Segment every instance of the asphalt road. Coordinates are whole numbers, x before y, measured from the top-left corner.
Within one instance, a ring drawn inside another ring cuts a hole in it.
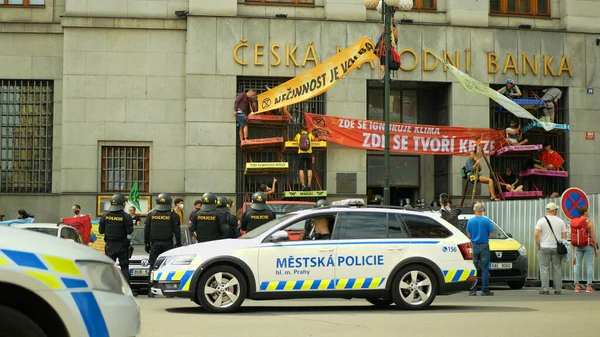
[[[600,335],[600,292],[589,294],[584,292],[576,294],[571,290],[564,289],[562,295],[539,296],[537,288],[526,288],[518,291],[495,289],[495,297],[469,297],[466,293],[437,297],[430,309],[416,312],[402,311],[393,308],[377,309],[364,300],[312,300],[246,301],[239,314],[209,314],[187,299],[148,298],[142,295],[138,297],[142,319],[142,337],[175,336],[179,337],[194,336],[273,337],[303,336],[336,337],[393,336],[438,337],[442,336],[479,337],[522,337],[574,336],[583,337]]]

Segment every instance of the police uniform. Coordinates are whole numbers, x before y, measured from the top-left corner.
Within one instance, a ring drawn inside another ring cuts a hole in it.
[[[221,216],[225,219],[229,226],[229,231],[230,238],[236,238],[240,236],[238,225],[238,221],[237,217],[230,212],[227,198],[223,197],[217,197],[217,209],[221,214]]]
[[[133,232],[133,223],[130,215],[124,212],[125,202],[124,196],[117,194],[111,198],[111,205],[108,213],[103,216],[99,222],[99,233],[104,234],[105,246],[105,254],[115,261],[118,259],[120,268],[126,280],[129,282],[129,243],[127,236]]]
[[[194,217],[191,222],[190,231],[196,234],[197,242],[205,242],[228,238],[231,236],[230,231],[229,224],[225,215],[222,211],[217,210],[217,198],[215,194],[211,192],[203,194],[202,204],[201,208],[196,212]]]
[[[259,227],[264,224],[276,218],[276,216],[274,212],[268,209],[265,203],[266,201],[266,195],[261,192],[256,192],[252,197],[252,203],[249,209],[246,210],[242,216],[241,223],[241,227],[242,231],[247,232]]]
[[[175,213],[171,209],[172,198],[167,194],[160,194],[157,199],[157,204],[156,209],[150,212],[146,218],[144,232],[144,241],[146,250],[149,254],[149,262],[150,270],[152,270],[154,263],[160,254],[173,248],[173,236],[175,236],[176,247],[181,247],[180,217]]]

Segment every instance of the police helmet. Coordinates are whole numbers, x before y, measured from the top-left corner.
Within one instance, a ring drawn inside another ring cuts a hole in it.
[[[218,197],[217,198],[217,208],[229,207],[228,206],[228,199],[226,197],[220,196]]]
[[[171,210],[172,204],[172,199],[169,194],[165,193],[160,193],[162,194],[159,194],[156,200],[156,205],[155,209],[158,211],[167,211]]]
[[[315,206],[315,208],[317,208],[329,206],[329,202],[325,199],[322,199],[318,200]]]
[[[376,205],[382,205],[384,200],[384,198],[380,195],[375,195],[375,196],[372,201],[373,204]]]
[[[267,209],[266,202],[267,197],[266,196],[263,192],[257,192],[252,195],[252,203],[250,207],[255,210],[263,210]]]
[[[125,206],[126,201],[124,196],[121,194],[116,194],[111,197],[111,204],[108,211],[113,212],[123,210]]]
[[[206,192],[202,197],[201,201],[202,201],[201,211],[202,210],[208,211],[216,209],[217,207],[217,196],[215,193],[211,192]]]

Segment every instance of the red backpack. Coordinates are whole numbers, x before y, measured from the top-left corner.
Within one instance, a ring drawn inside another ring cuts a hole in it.
[[[310,150],[311,146],[310,138],[309,137],[308,133],[302,133],[300,138],[299,141],[299,147],[301,151],[306,151]]]
[[[589,234],[588,223],[586,219],[581,217],[576,219],[572,220],[570,225],[571,231],[571,244],[576,247],[587,247],[590,243]]]

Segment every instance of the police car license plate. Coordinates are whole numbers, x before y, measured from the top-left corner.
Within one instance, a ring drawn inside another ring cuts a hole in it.
[[[512,263],[491,263],[490,269],[512,269]]]
[[[143,276],[145,277],[149,275],[149,270],[145,269],[133,269],[130,271],[130,275],[133,276]]]

